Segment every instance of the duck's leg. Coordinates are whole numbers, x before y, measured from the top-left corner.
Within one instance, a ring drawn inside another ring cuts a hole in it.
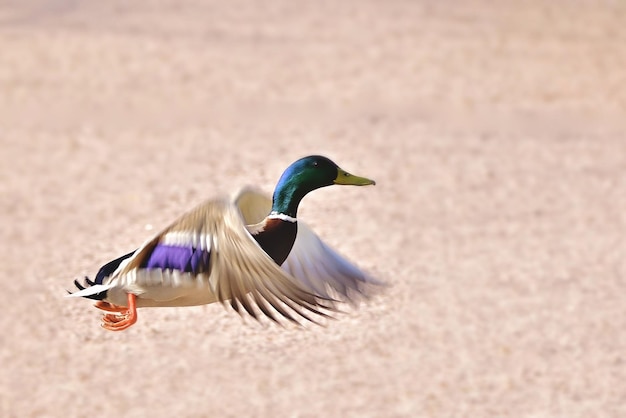
[[[109,306],[99,306],[96,303],[96,307],[112,312],[116,312],[120,314],[105,314],[102,319],[102,327],[111,331],[119,331],[127,329],[137,321],[136,300],[136,295],[129,293],[127,294],[128,300],[128,308],[119,307],[115,305],[107,304]]]
[[[99,301],[94,304],[94,307],[107,312],[113,312],[122,313],[127,311],[128,309],[127,307],[115,305],[108,302],[103,301]]]

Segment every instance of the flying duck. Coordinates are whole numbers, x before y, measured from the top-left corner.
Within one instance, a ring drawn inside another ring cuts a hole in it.
[[[282,174],[271,198],[251,188],[245,188],[232,199],[223,198],[206,201],[183,215],[137,249],[107,263],[100,268],[93,281],[86,277],[84,284],[74,281],[78,291],[67,296],[96,299],[96,307],[106,312],[102,318],[102,327],[113,332],[127,329],[137,322],[137,307],[154,307],[192,306],[219,302],[229,305],[241,315],[246,313],[258,320],[264,316],[280,324],[282,318],[300,325],[302,318],[316,323],[316,316],[329,317],[339,300],[352,300],[366,294],[366,288],[382,283],[363,272],[328,246],[305,224],[297,219],[298,206],[306,194],[318,188],[333,185],[374,185],[375,181],[348,173],[326,157],[314,155],[296,160]]]

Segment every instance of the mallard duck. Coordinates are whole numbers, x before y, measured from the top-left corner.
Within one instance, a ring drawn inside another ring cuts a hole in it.
[[[258,320],[264,316],[280,324],[282,318],[300,324],[303,319],[315,322],[319,316],[325,317],[336,310],[336,302],[364,294],[368,284],[383,284],[360,270],[329,247],[305,224],[297,220],[298,206],[306,194],[316,189],[336,184],[362,186],[376,184],[373,180],[349,174],[326,157],[314,155],[297,160],[286,169],[278,181],[271,199],[254,189],[246,188],[232,199],[221,198],[205,202],[182,216],[139,248],[103,265],[93,281],[86,277],[84,285],[75,280],[77,291],[67,296],[97,299],[95,306],[104,311],[102,327],[113,332],[127,329],[137,321],[137,308],[203,305],[217,302],[228,303],[241,315],[246,313]]]

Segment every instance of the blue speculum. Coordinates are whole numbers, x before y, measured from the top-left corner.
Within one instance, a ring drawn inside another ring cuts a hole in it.
[[[173,269],[189,273],[197,273],[207,268],[209,264],[210,253],[205,250],[197,248],[158,244],[154,249],[147,260],[142,267],[148,269],[161,269],[168,270]]]

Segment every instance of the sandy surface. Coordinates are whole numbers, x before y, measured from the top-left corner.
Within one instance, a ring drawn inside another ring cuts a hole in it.
[[[1,417],[321,417],[626,417],[626,51],[626,8],[622,2],[356,1],[224,1],[176,0],[87,2],[38,0],[0,3],[0,193],[1,287],[0,410]],[[251,183],[269,191],[290,161],[310,153],[325,153],[347,170],[378,180],[375,188],[326,188],[307,197],[298,214],[339,251],[391,286],[385,293],[323,328],[287,329],[245,321],[220,306],[141,310],[138,325],[120,334],[99,329],[99,314],[88,301],[62,298],[73,279],[96,272],[101,264],[131,249],[181,213],[205,199]]]

